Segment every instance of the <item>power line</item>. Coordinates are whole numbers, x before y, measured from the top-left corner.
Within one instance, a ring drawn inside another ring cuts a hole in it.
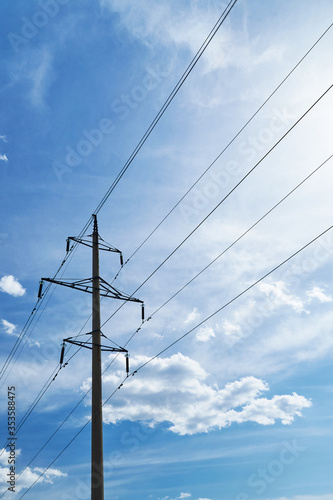
[[[290,196],[326,164],[333,156],[332,154],[305,178],[299,183],[286,195],[241,235],[214,259],[182,287],[152,313],[146,321],[150,320],[155,315],[198,277],[247,234]],[[60,370],[61,369],[56,369],[42,389],[20,422],[16,433],[18,432],[40,400],[48,389]],[[73,412],[87,395],[91,391],[89,390],[66,418],[37,454],[26,467],[33,461],[66,421]],[[141,329],[142,324],[134,333],[126,343],[125,348],[137,332]],[[88,318],[76,337],[76,339],[82,331],[89,318]],[[80,349],[78,349],[69,359],[67,363],[75,356]],[[114,358],[104,371],[104,374],[116,358]]]
[[[250,227],[245,231],[224,250],[206,266],[189,281],[153,312],[149,317],[150,320],[155,315],[181,292],[188,286],[231,248],[236,244],[247,234],[271,213],[289,197],[317,172],[330,160],[333,158],[333,153],[290,191],[277,203],[261,217]],[[17,478],[19,478],[22,474],[31,464],[57,433],[86,397],[92,389],[89,389],[67,416],[25,467]],[[18,426],[17,433],[30,415],[33,410],[50,386],[50,383],[43,392],[35,404],[31,406],[29,410],[21,420]],[[116,355],[104,370],[103,374],[108,370],[117,357],[119,355]],[[141,327],[136,330],[126,343],[124,347],[126,347]],[[81,348],[80,348],[69,359],[67,363],[72,359]],[[81,333],[85,325],[80,329]],[[104,404],[110,399],[109,397]],[[60,369],[56,372],[59,373]]]
[[[212,318],[217,314],[226,308],[257,285],[258,283],[262,281],[293,258],[304,250],[321,237],[330,231],[333,227],[333,224],[329,228],[324,231],[286,259],[253,283],[222,306],[199,323],[194,327],[174,341],[161,351],[146,362],[133,372],[130,375],[134,374],[146,366],[155,359],[168,350],[187,336],[206,322]]]
[[[270,214],[290,196],[308,180],[326,164],[330,160],[333,158],[333,154],[332,154],[305,178],[277,203],[245,231],[224,250],[189,281],[176,292],[166,301],[160,306],[150,315],[148,319],[150,319],[156,314],[196,279],[202,274],[213,264],[245,236]]]
[[[333,86],[332,84],[301,116],[288,130],[272,147],[269,151],[264,154],[261,158],[241,179],[222,199],[210,212],[207,216],[204,217],[201,221],[186,237],[158,266],[141,284],[132,294],[132,297],[137,291],[141,289],[144,285],[181,247],[207,220],[224,202],[250,175],[263,161],[285,138],[301,121],[320,101],[332,88]],[[121,304],[116,311],[101,325],[103,326],[122,308],[124,304]]]
[[[192,60],[179,80],[167,99],[158,113],[129,158],[104,196],[93,213],[98,214],[101,209],[129,167],[147,140],[169,106],[192,71],[203,54],[222,25],[236,3],[238,0],[231,0],[228,4]],[[80,233],[79,238],[83,235],[92,222],[91,216],[88,221]],[[68,256],[67,254],[55,274],[54,278],[57,276],[65,262],[67,261]],[[75,242],[71,248],[71,253],[76,247],[78,242]],[[5,364],[7,367],[7,362],[11,355],[12,350]],[[21,334],[23,339],[24,334],[22,330]]]
[[[49,291],[51,287],[51,284],[48,284],[43,293],[42,297],[38,299],[33,309],[20,334],[10,352],[0,372],[0,380],[1,380],[13,359],[16,352],[20,346],[30,327],[32,323],[37,312],[38,312],[47,296]],[[63,269],[63,274],[67,268],[74,254],[75,250],[75,245],[73,245],[70,251],[63,260],[61,264],[58,268],[54,276],[55,277],[57,276],[68,259],[69,258],[66,268]],[[52,293],[36,321],[35,325],[27,337],[28,339],[39,321],[47,306],[53,294],[55,289],[53,289]],[[24,344],[21,349],[16,359],[18,358],[25,344]]]
[[[281,200],[273,207],[253,225],[246,231],[226,249],[221,253],[194,277],[182,287],[165,302],[155,311],[151,314],[149,319],[153,317],[153,316],[191,283],[199,276],[219,258],[225,253],[270,213],[308,179],[332,157],[330,157],[326,160],[316,169]],[[27,411],[20,421],[17,431],[17,433],[39,402],[54,380],[58,374],[60,370],[56,367],[47,381],[44,385]],[[85,325],[84,325],[78,334],[79,335],[82,331]],[[136,330],[135,334],[139,330]],[[86,324],[89,319],[85,322]],[[78,349],[75,354],[79,351]],[[132,335],[131,340],[134,335]]]
[[[125,348],[134,337],[141,329],[144,323],[150,321],[153,317],[155,315],[188,286],[193,282],[221,257],[226,253],[255,227],[271,213],[299,188],[317,172],[330,160],[333,158],[333,155],[331,155],[325,160],[305,178],[299,183],[294,188],[269,210],[235,240],[226,248],[215,258],[176,292],[152,313],[148,317],[135,331],[131,336],[124,346]],[[111,364],[110,364],[105,371],[108,369]]]
[[[167,99],[158,113],[129,158],[100,202],[94,212],[97,215],[122,177],[137,155],[158,123],[169,106],[192,71],[201,57],[220,28],[236,3],[237,0],[230,1],[220,17],[199,49],[181,77]]]
[[[219,157],[217,157],[216,160],[214,160],[214,164],[215,162]],[[257,111],[258,113],[261,108],[258,108],[260,109]],[[329,30],[332,25],[328,28]],[[184,197],[185,197],[187,193],[186,193]],[[105,200],[103,204],[104,204],[106,200]],[[102,208],[101,206],[99,210]],[[253,117],[251,119],[255,116],[254,114]],[[207,171],[206,169],[205,174]],[[130,259],[132,257],[131,255]],[[297,66],[294,68],[295,69]],[[236,135],[235,138],[237,137]],[[230,142],[229,145],[231,144]],[[199,180],[201,177],[198,179]],[[180,203],[179,201],[178,204]],[[168,214],[169,215],[171,212]],[[161,224],[163,221],[160,223]],[[153,313],[154,314],[157,312]],[[322,36],[324,36],[323,34]],[[266,100],[265,102],[267,102]],[[176,208],[175,206],[174,208]],[[141,286],[143,286],[142,284]],[[170,298],[169,300],[171,300]],[[234,3],[235,3],[235,2],[234,1]],[[231,10],[231,9],[230,8],[230,10]],[[328,30],[327,29],[327,31],[328,31]],[[318,41],[319,41],[319,40],[318,39]],[[317,43],[318,43],[318,42],[317,41]],[[312,46],[312,48],[313,48],[313,47]],[[304,57],[305,57],[305,56],[304,55]],[[277,89],[276,88],[276,90],[277,90]],[[245,126],[246,126],[246,125],[245,124]],[[242,130],[243,130],[243,129],[242,128]],[[240,132],[239,131],[239,133],[240,133]],[[228,146],[227,145],[227,147],[228,147]],[[222,153],[221,152],[221,154],[222,154]],[[210,168],[210,167],[209,166],[209,168]],[[204,175],[204,174],[203,173],[203,175]],[[120,179],[119,178],[119,180],[120,180]],[[197,180],[197,182],[198,182],[198,181]],[[188,190],[188,192],[189,192],[189,191]],[[110,194],[111,194],[111,193],[110,192]],[[182,197],[182,199],[183,199],[183,198]],[[180,199],[180,201],[181,201],[181,200]],[[164,218],[164,220],[165,220],[165,219]],[[159,226],[158,225],[158,227],[159,227]],[[156,229],[157,229],[157,228],[156,227]],[[155,230],[154,229],[154,231],[155,231]],[[135,253],[136,253],[136,252],[135,251]],[[162,265],[163,265],[163,264],[162,263]],[[148,279],[149,279],[149,278],[148,277]],[[135,293],[135,292],[134,291],[134,293]],[[15,353],[14,352],[14,354],[15,354]]]
[[[215,311],[184,334],[163,349],[124,378],[120,385],[114,390],[108,398],[104,401],[103,406],[109,401],[128,379],[130,375],[134,376],[141,370],[153,361],[179,342],[220,312],[226,308],[270,275],[303,251],[321,237],[330,231],[333,227],[332,225],[298,250],[249,286]],[[66,450],[87,426],[90,423],[91,419],[84,424],[84,425],[75,435],[63,449],[34,482],[24,493],[19,499],[23,498],[47,471]]]
[[[125,263],[126,265],[142,247],[174,211],[212,167],[221,157],[257,115],[287,80],[322,39],[326,35],[333,25],[333,22],[322,34],[292,69],[284,78],[280,83],[255,112],[246,122],[233,138],[232,138],[218,155],[179,200],[171,209],[159,223],[136,249],[127,260]]]

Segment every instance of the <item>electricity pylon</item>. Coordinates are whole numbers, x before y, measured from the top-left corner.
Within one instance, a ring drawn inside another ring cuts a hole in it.
[[[142,321],[144,321],[144,305],[142,301],[119,291],[110,285],[99,276],[99,250],[102,250],[119,253],[121,265],[123,265],[122,253],[117,249],[105,243],[98,233],[97,215],[92,214],[94,224],[91,239],[72,237],[67,238],[67,252],[70,252],[70,240],[88,246],[92,248],[92,278],[74,281],[74,280],[42,278],[37,296],[41,299],[43,281],[49,282],[77,289],[92,294],[92,324],[91,341],[82,342],[73,337],[64,339],[59,364],[63,363],[65,347],[66,342],[88,348],[92,350],[92,416],[91,439],[91,500],[104,500],[103,447],[102,391],[101,355],[101,351],[122,352],[126,354],[126,372],[129,373],[128,351],[120,346],[114,347],[101,344],[101,336],[105,336],[101,331],[100,308],[100,296],[109,297],[126,301],[139,302],[142,306]]]

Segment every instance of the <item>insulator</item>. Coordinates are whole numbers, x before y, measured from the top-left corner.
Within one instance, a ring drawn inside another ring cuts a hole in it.
[[[41,299],[42,295],[43,281],[40,281],[38,293],[38,299]]]
[[[70,248],[70,240],[71,239],[67,238],[66,243],[66,253],[68,253]]]
[[[144,321],[145,317],[144,305],[143,303],[141,308],[142,316],[142,321]]]
[[[60,365],[64,364],[63,363],[65,350],[65,343],[63,343],[62,346],[61,354],[60,359]]]
[[[122,268],[124,264],[123,261],[123,256],[121,252],[120,254],[120,264]]]
[[[129,373],[129,356],[130,355],[126,354],[126,372],[128,376]]]

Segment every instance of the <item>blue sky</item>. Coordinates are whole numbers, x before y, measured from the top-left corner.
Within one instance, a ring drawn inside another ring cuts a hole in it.
[[[140,306],[129,302],[113,315],[120,304],[107,298],[101,302],[103,333],[122,346],[136,332],[128,347],[132,370],[139,369],[104,406],[105,498],[147,500],[333,500],[331,450],[333,445],[331,364],[333,355],[332,326],[333,284],[332,280],[333,232],[328,232],[218,313],[214,313],[332,225],[332,89],[332,54],[333,31],[331,27],[307,55],[308,51],[332,24],[333,6],[331,1],[272,0],[268,2],[239,0],[98,215],[100,236],[123,252],[126,263],[113,285],[125,292],[144,300],[147,319],[140,330]],[[54,276],[65,255],[66,238],[80,233],[225,8],[225,1],[92,0],[22,0],[1,3],[1,59],[0,174],[1,178],[0,361],[2,367],[28,319],[32,321],[1,380],[1,448],[7,439],[7,386],[15,386],[18,422],[57,368],[62,339],[90,330],[90,296],[61,287],[52,287],[35,314],[39,278]],[[53,464],[55,458],[87,422],[91,411],[89,396],[68,416],[90,387],[90,352],[81,350],[57,376],[17,434],[17,471],[27,467],[17,482],[17,494],[5,493],[19,499],[46,468],[51,466],[24,498],[90,499],[90,428],[89,424]],[[125,360],[104,355],[103,395],[106,400],[125,378]],[[87,278],[92,273],[89,248],[79,247],[63,268],[63,278]],[[118,255],[101,254],[101,276],[110,283],[120,268]],[[257,163],[256,168],[168,260],[169,255]],[[201,179],[197,180],[305,55],[299,65]],[[321,165],[318,170],[222,256],[218,256]],[[8,453],[0,455],[0,493],[6,490]],[[144,245],[139,247],[195,182],[195,186]],[[66,423],[31,463],[33,458],[66,417]],[[214,260],[210,266],[169,302],[170,298]],[[159,356],[155,356],[192,329],[190,333]],[[76,351],[66,351],[66,361]],[[165,264],[146,281],[166,258]]]

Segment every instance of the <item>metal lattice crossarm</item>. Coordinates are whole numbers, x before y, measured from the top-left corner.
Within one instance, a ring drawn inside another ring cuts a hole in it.
[[[67,342],[78,346],[90,349],[94,348],[93,347],[94,343],[89,341],[79,341],[72,337],[71,337],[64,339],[63,342]],[[124,353],[128,353],[128,350],[125,349],[121,347],[114,347],[101,344],[97,344],[101,347],[101,351],[114,352]]]
[[[100,237],[99,238],[99,249],[101,250],[113,252],[121,254],[122,252],[118,249],[108,244]],[[68,237],[68,240],[71,240],[89,247],[92,248],[92,242],[91,240],[75,237]]]
[[[56,284],[72,288],[92,294],[94,289],[93,284],[93,278],[89,278],[85,279],[77,280],[66,279],[58,280],[50,278],[42,278],[42,282],[45,281]],[[143,304],[143,301],[118,290],[112,286],[100,277],[99,276],[99,281],[100,285],[99,289],[100,293],[100,296],[106,297],[113,298],[125,301],[137,302]]]

